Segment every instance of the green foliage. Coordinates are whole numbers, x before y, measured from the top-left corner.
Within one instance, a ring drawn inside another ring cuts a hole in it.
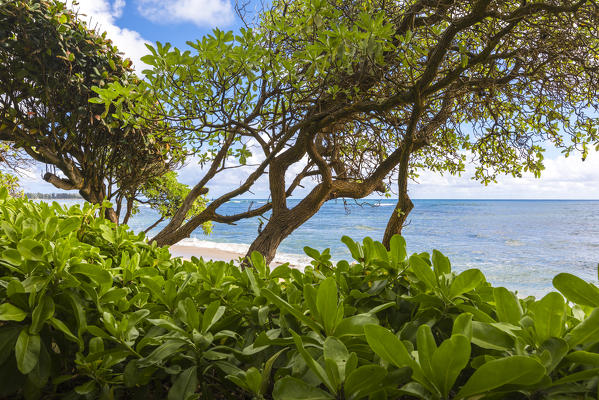
[[[0,172],[0,187],[6,188],[11,196],[17,197],[21,197],[24,195],[22,190],[21,190],[18,177],[13,174],[1,171]]]
[[[216,210],[228,201],[250,191],[261,176],[268,173],[271,204],[226,218],[226,222],[261,215],[272,207],[272,215],[253,247],[270,258],[285,235],[278,233],[289,219],[304,223],[326,201],[341,198],[362,198],[376,191],[389,193],[391,183],[397,179],[401,196],[407,197],[407,180],[424,170],[460,175],[471,162],[473,178],[487,185],[503,174],[520,177],[527,173],[539,177],[544,168],[544,151],[553,146],[566,155],[580,153],[584,159],[593,147],[599,149],[597,96],[599,92],[598,33],[599,16],[596,1],[500,1],[276,0],[265,3],[250,25],[235,32],[216,29],[182,49],[160,42],[148,47],[149,53],[141,59],[148,65],[143,80],[94,86],[92,102],[105,104],[108,114],[127,125],[141,126],[151,120],[158,125],[157,136],[176,137],[198,159],[204,170],[197,181],[204,188],[219,182],[218,173],[254,160],[243,180],[227,189],[209,205],[210,212],[181,229],[185,209],[155,238],[161,243],[174,243],[208,218],[223,219]],[[310,178],[322,183],[313,187],[302,206],[286,204],[286,198]],[[411,208],[399,204],[392,218],[403,220]],[[471,288],[455,286],[452,296]]]
[[[60,170],[64,176],[57,175],[54,169],[48,168],[43,178],[60,189],[77,190],[88,201],[100,203],[105,199],[112,199],[116,204],[123,200],[114,193],[125,195],[135,194],[141,184],[178,166],[184,157],[180,152],[181,144],[164,136],[159,139],[153,136],[152,127],[145,125],[140,128],[126,126],[105,112],[105,106],[87,101],[94,95],[91,86],[103,87],[112,83],[127,84],[138,80],[132,69],[131,60],[122,58],[114,44],[104,35],[94,31],[60,0],[12,0],[0,2],[0,118],[0,139],[11,143],[14,149],[22,149],[30,158]]]
[[[390,252],[368,238],[362,244],[343,237],[356,261],[331,263],[328,251],[306,250],[315,260],[302,272],[285,264],[270,270],[257,252],[251,256],[253,267],[243,270],[231,263],[173,259],[167,249],[148,244],[143,234],[137,235],[95,216],[103,210],[89,204],[67,208],[10,197],[5,189],[0,190],[0,353],[0,398],[130,399],[209,399],[232,398],[289,400],[298,399],[536,399],[595,398],[598,389],[599,357],[599,310],[594,304],[596,286],[563,273],[556,277],[556,286],[568,299],[553,291],[541,299],[519,298],[505,288],[493,288],[476,269],[453,273],[448,259],[438,252],[407,255],[403,238],[394,236]]]
[[[180,207],[190,191],[189,186],[181,183],[177,180],[177,172],[170,171],[161,176],[153,178],[144,183],[140,191],[145,199],[140,201],[148,205],[159,213],[160,217],[160,221],[172,218]],[[201,213],[206,207],[208,200],[205,196],[200,196],[195,199],[186,216],[186,221]],[[211,233],[211,222],[209,221],[201,225],[204,233]]]

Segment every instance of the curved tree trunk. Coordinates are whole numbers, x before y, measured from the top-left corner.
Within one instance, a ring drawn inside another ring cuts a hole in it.
[[[306,196],[301,202],[291,209],[282,208],[271,216],[270,220],[252,243],[246,255],[248,260],[252,252],[257,251],[263,255],[267,265],[271,263],[276,255],[276,251],[281,242],[299,227],[315,215],[328,198],[331,192],[331,188],[321,183]]]
[[[269,221],[263,229],[252,243],[246,255],[247,260],[253,252],[256,251],[263,255],[267,265],[271,263],[275,256],[279,244],[292,232],[284,233],[286,227],[279,221]]]
[[[407,186],[409,175],[409,164],[410,154],[412,150],[412,144],[407,142],[404,150],[401,155],[398,174],[398,201],[388,221],[382,243],[389,250],[391,237],[396,234],[401,234],[403,226],[406,220],[408,215],[414,206],[408,195]]]
[[[106,197],[105,190],[103,186],[93,188],[95,187],[88,186],[80,189],[79,192],[82,197],[87,201],[93,204],[102,204]],[[117,214],[114,209],[115,208],[110,207],[105,209],[104,216],[105,218],[118,225],[119,219]]]
[[[149,240],[151,242],[155,241],[159,247],[165,246],[169,246],[175,244],[184,239],[190,237],[191,233],[202,223],[196,224],[190,224],[188,223],[177,228],[168,229],[164,229],[158,234],[154,237]]]
[[[406,191],[405,193],[400,193],[397,204],[387,224],[382,243],[389,250],[391,237],[396,234],[400,234],[410,212],[414,206]]]
[[[312,209],[292,209],[277,218],[271,218],[270,220],[252,243],[245,257],[249,259],[252,252],[256,251],[260,253],[264,256],[267,265],[272,262],[276,254],[277,249],[281,242],[300,226],[312,217],[321,208],[316,202]]]

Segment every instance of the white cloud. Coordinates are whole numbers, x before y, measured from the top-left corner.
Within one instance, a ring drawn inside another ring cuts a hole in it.
[[[445,198],[496,199],[599,199],[599,153],[590,153],[586,161],[581,161],[580,156],[545,158],[545,168],[539,180],[528,174],[520,178],[501,176],[496,183],[485,186],[471,179],[475,168],[470,164],[461,176],[442,175],[428,171],[422,171],[417,181],[409,183],[410,197],[415,198],[429,198],[436,199]],[[253,170],[252,166],[227,170],[219,174],[217,178],[209,183],[210,198],[215,198],[239,186]],[[204,175],[196,160],[190,160],[189,164],[179,172],[181,181],[192,186]],[[269,195],[267,175],[263,175],[253,186],[250,193],[246,193],[239,197],[267,198]],[[305,159],[291,167],[285,176],[288,185],[304,165]],[[305,188],[298,188],[293,197],[303,197],[313,188],[314,182],[307,179],[304,183]],[[252,148],[253,156],[247,161],[251,164],[258,163],[264,159],[259,149]]]
[[[468,166],[462,176],[441,175],[426,171],[421,173],[417,183],[411,181],[410,188],[410,193],[413,198],[496,198],[557,199],[599,199],[599,153],[590,153],[586,161],[582,161],[579,156],[575,155],[568,157],[560,156],[544,159],[546,169],[542,172],[540,180],[535,178],[529,173],[520,178],[516,178],[505,176],[500,177],[497,183],[485,186],[469,178],[473,175],[473,166]]]
[[[144,65],[139,59],[148,53],[145,44],[150,42],[144,39],[138,32],[125,28],[120,27],[116,24],[116,20],[121,17],[125,6],[125,0],[78,0],[78,5],[73,6],[73,0],[68,0],[66,5],[82,14],[86,14],[82,18],[87,22],[89,27],[93,29],[97,29],[99,32],[106,31],[107,35],[124,55],[132,60],[134,66],[138,70]]]
[[[462,177],[446,175],[442,176],[431,172],[423,172],[417,182],[410,182],[409,189],[412,198],[431,198],[514,199],[599,199],[599,153],[591,153],[584,163],[579,157],[573,156],[566,158],[562,156],[545,160],[546,169],[539,180],[529,175],[522,178],[501,177],[498,183],[485,186],[470,179],[472,172],[471,166]],[[209,183],[210,193],[209,197],[214,198],[226,193],[241,184],[253,169],[252,166],[228,170],[218,175],[217,179]],[[60,191],[40,178],[44,171],[42,166],[37,166],[20,178],[26,192],[57,192]],[[192,186],[200,180],[204,172],[193,158],[186,167],[179,171],[181,181]],[[262,176],[251,190],[253,194],[247,193],[240,197],[268,198],[269,194],[267,176]],[[297,196],[303,197],[313,185],[307,182],[306,189],[298,191]],[[248,161],[252,164],[262,159],[256,155]],[[301,163],[297,163],[292,169],[301,169]],[[292,176],[287,176],[287,182],[291,182]]]
[[[233,20],[234,16],[233,10],[229,0],[137,0],[138,10],[142,16],[154,22],[161,23],[186,22],[191,22],[200,27],[214,27],[218,25],[227,25]]]

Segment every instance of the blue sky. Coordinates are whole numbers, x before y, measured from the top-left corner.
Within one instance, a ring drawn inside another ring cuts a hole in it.
[[[144,69],[139,60],[147,51],[144,43],[169,42],[180,48],[186,47],[185,41],[195,41],[216,27],[225,30],[237,30],[242,23],[235,13],[233,1],[227,0],[79,0],[77,7],[69,0],[68,5],[78,10],[91,25],[106,31],[108,35],[124,54],[131,59],[138,70]],[[546,155],[546,169],[539,180],[527,175],[519,179],[507,177],[500,178],[498,183],[486,187],[470,179],[472,169],[468,168],[462,177],[444,176],[427,172],[422,173],[418,181],[411,184],[410,193],[413,198],[494,198],[507,199],[514,198],[537,199],[599,199],[599,154],[593,152],[584,163],[577,154],[566,159],[557,152],[549,150]],[[55,192],[59,190],[41,180],[42,167],[36,166],[21,179],[26,191]],[[219,179],[217,184],[210,188],[214,196],[227,191],[240,182],[248,172],[241,169],[235,169]],[[194,185],[202,171],[195,163],[189,163],[179,174],[184,183]],[[254,196],[260,198],[268,197],[266,180],[261,180],[254,191]],[[246,9],[252,14],[261,8],[262,1],[250,0]],[[242,4],[246,0],[237,0]]]

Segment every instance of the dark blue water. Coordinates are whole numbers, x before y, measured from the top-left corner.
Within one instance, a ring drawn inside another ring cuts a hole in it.
[[[598,280],[597,266],[599,262],[599,201],[477,200],[414,200],[415,205],[403,233],[407,241],[409,252],[431,251],[436,248],[449,257],[456,271],[475,267],[482,270],[490,282],[527,294],[540,294],[550,290],[553,276],[561,272],[569,272],[594,282]],[[386,223],[396,201],[388,200],[375,201],[370,200],[361,206],[341,201],[326,203],[317,214],[283,242],[279,251],[286,254],[287,259],[307,261],[297,256],[303,254],[303,247],[308,246],[321,250],[330,247],[334,259],[349,259],[349,253],[339,239],[345,234],[358,241],[367,236],[377,240],[382,239]],[[214,224],[213,233],[208,237],[198,230],[192,235],[197,245],[221,247],[220,243],[247,245],[256,237],[259,221],[255,218],[239,222],[235,225]],[[252,202],[255,208],[261,200],[240,200],[224,205],[220,213],[231,214],[247,210]],[[142,209],[129,225],[138,231],[143,226],[148,226],[153,215],[149,209]],[[246,246],[232,246],[243,251]]]

